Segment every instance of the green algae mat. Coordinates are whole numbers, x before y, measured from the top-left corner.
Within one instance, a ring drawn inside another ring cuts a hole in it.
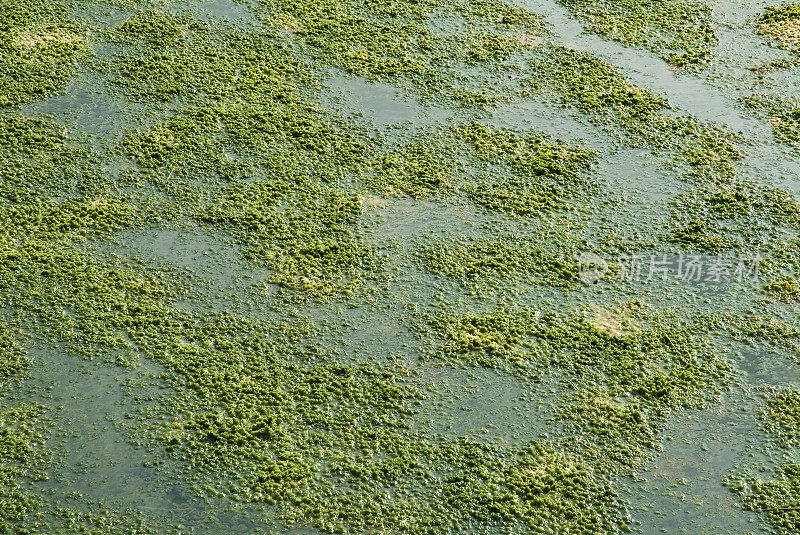
[[[0,534],[254,533],[429,534],[800,533],[800,39],[800,4],[741,0],[445,0],[7,0],[0,4]]]

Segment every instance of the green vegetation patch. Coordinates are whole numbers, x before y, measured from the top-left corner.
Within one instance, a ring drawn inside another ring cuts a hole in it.
[[[0,107],[28,102],[43,98],[61,87],[69,80],[79,59],[88,49],[85,29],[70,19],[69,9],[62,2],[37,0],[10,0],[0,5]]]
[[[28,118],[17,115],[2,115],[0,119],[0,173],[4,179],[0,183],[0,204],[27,203],[41,202],[48,197],[68,197],[75,198],[96,196],[108,191],[109,183],[99,173],[100,165],[96,156],[79,141],[67,138],[63,128],[46,119]]]
[[[0,378],[6,378],[16,375],[24,369],[28,362],[25,351],[21,346],[18,340],[20,334],[16,329],[9,325],[3,325],[0,329]]]
[[[503,235],[495,238],[471,237],[455,237],[444,240],[434,239],[420,245],[416,253],[417,260],[431,273],[445,275],[460,281],[466,285],[481,284],[505,280],[536,282],[564,286],[577,282],[578,268],[575,251],[566,244],[557,251],[530,238],[508,235]]]
[[[247,31],[234,27],[216,31],[210,24],[162,11],[146,11],[137,13],[117,27],[108,30],[108,38],[121,49],[106,62],[105,68],[115,75],[115,84],[131,98],[167,102],[180,97],[184,102],[203,103],[224,101],[257,100],[296,101],[297,84],[311,84],[312,80],[291,53],[285,40],[268,31]]]
[[[420,1],[404,0],[387,4],[373,2],[357,3],[315,0],[300,3],[287,1],[257,2],[265,22],[281,34],[298,40],[320,62],[372,80],[392,80],[412,85],[418,91],[460,101],[468,105],[484,105],[509,98],[496,87],[496,76],[474,76],[468,82],[460,73],[476,65],[491,66],[492,71],[514,67],[509,58],[538,46],[538,36],[541,26],[537,16],[526,10],[498,0],[461,0],[445,4],[428,0]],[[454,22],[442,30],[435,28],[438,21]]]
[[[30,474],[39,458],[38,451],[42,438],[36,429],[36,423],[44,408],[34,405],[22,405],[0,412],[0,533],[17,533],[16,528],[31,515],[38,505],[38,501],[27,492],[22,483]]]
[[[560,140],[552,140],[545,136],[534,132],[518,135],[510,130],[474,122],[456,128],[456,136],[472,148],[480,161],[499,166],[497,173],[473,180],[464,186],[470,198],[475,202],[491,210],[506,212],[511,214],[528,215],[550,210],[564,208],[568,200],[583,194],[597,191],[596,185],[586,175],[597,157],[596,153],[579,146],[572,146]]]
[[[614,309],[598,307],[583,312],[564,315],[527,309],[522,310],[499,308],[485,312],[453,316],[446,314],[429,320],[441,337],[438,352],[447,362],[483,366],[539,376],[560,371],[575,379],[576,391],[566,394],[558,409],[558,419],[578,441],[575,447],[590,449],[595,456],[611,463],[609,467],[631,466],[650,457],[658,442],[657,434],[664,427],[664,415],[671,409],[696,407],[711,399],[730,376],[730,366],[717,355],[708,339],[710,329],[702,320],[691,323],[683,321],[668,312],[656,313],[645,309],[635,302]]]
[[[800,284],[794,277],[786,277],[768,282],[764,287],[764,291],[768,294],[784,301],[790,302],[797,301],[800,297]]]
[[[770,123],[773,127],[776,139],[782,142],[792,144],[796,144],[800,143],[800,109],[790,109],[781,112],[771,118]]]
[[[768,479],[754,477],[736,480],[729,485],[734,492],[738,493],[745,507],[749,510],[763,514],[767,521],[777,533],[796,533],[800,528],[800,465],[794,464],[784,464],[774,470],[774,478]]]
[[[697,190],[680,195],[673,202],[672,218],[666,231],[667,240],[694,248],[714,252],[726,249],[742,249],[751,245],[769,249],[770,242],[779,237],[781,227],[795,227],[800,219],[800,205],[793,196],[769,186],[740,178],[737,168],[743,157],[739,148],[740,138],[713,124],[702,123],[691,117],[670,115],[669,104],[658,96],[631,85],[617,68],[589,54],[558,47],[532,64],[536,71],[532,81],[539,90],[555,90],[565,104],[574,105],[587,114],[592,121],[607,126],[610,122],[623,131],[628,145],[648,147],[657,152],[667,151],[671,154],[674,168],[685,179],[699,186]]]
[[[703,328],[700,324],[682,324],[674,318],[648,318],[646,322],[636,308],[626,307],[616,310],[596,307],[590,312],[570,316],[540,315],[532,311],[514,311],[499,309],[486,313],[436,321],[445,336],[444,353],[452,358],[476,359],[484,363],[500,364],[506,361],[534,360],[539,365],[555,365],[572,369],[577,373],[587,373],[585,367],[601,368],[611,395],[637,396],[646,399],[657,399],[669,406],[693,405],[714,382],[725,375],[726,366],[711,353],[709,344],[702,340]]]
[[[670,115],[670,104],[658,95],[635,86],[614,66],[590,54],[556,46],[540,56],[532,66],[536,73],[533,78],[534,85],[552,89],[560,93],[564,102],[577,107],[595,121],[604,124],[610,121],[624,131],[632,144],[641,144],[657,150],[671,150],[677,153],[677,162],[689,166],[685,176],[693,180],[729,183],[735,178],[735,165],[743,157],[736,146],[737,137],[714,125],[701,123],[690,117]]]
[[[416,198],[424,198],[437,195],[452,190],[453,186],[452,160],[448,160],[443,154],[452,156],[448,150],[435,140],[426,139],[386,153],[373,164],[376,170],[375,186],[391,195],[403,194]]]
[[[512,460],[498,470],[486,471],[480,466],[449,476],[442,490],[446,501],[462,510],[468,510],[477,519],[485,521],[516,520],[535,532],[544,533],[551,531],[566,533],[614,533],[627,531],[624,519],[620,514],[618,503],[611,488],[599,478],[594,468],[579,456],[559,451],[539,443],[534,443],[518,452]]]
[[[530,339],[536,331],[537,316],[528,312],[498,308],[484,313],[455,316],[446,316],[434,318],[433,323],[445,340],[442,351],[448,359],[454,362],[492,367],[510,365],[524,366],[531,358],[531,348]]]
[[[774,38],[785,48],[797,50],[800,43],[800,4],[796,3],[790,3],[782,6],[772,7],[768,7],[757,20],[758,33],[768,37]]]
[[[568,9],[588,24],[587,30],[630,46],[645,47],[658,53],[669,63],[679,68],[694,67],[705,64],[710,60],[713,47],[718,43],[713,29],[710,5],[700,1],[670,0],[626,0],[610,2],[606,0],[560,0]]]
[[[759,342],[765,343],[775,348],[781,348],[795,353],[795,358],[800,358],[800,330],[782,321],[763,314],[751,314],[747,316],[733,318],[731,335],[735,338],[753,344]]]
[[[775,234],[776,227],[796,227],[800,221],[800,205],[791,194],[747,181],[738,181],[730,185],[705,185],[677,196],[672,203],[674,208],[672,227],[668,236],[669,241],[690,245],[695,248],[717,253],[723,249],[740,248],[746,243],[762,243]]]
[[[765,425],[768,431],[777,437],[783,446],[800,444],[800,389],[788,387],[768,396],[766,400],[765,415]]]
[[[200,218],[206,223],[231,229],[239,237],[248,244],[247,254],[252,258],[264,263],[274,270],[274,279],[292,288],[311,294],[321,295],[332,292],[344,277],[356,276],[364,270],[374,266],[376,259],[375,253],[363,241],[358,231],[358,224],[362,209],[360,198],[335,189],[313,183],[291,183],[279,180],[231,185],[218,201],[207,208]]]
[[[788,99],[772,94],[754,94],[744,99],[745,105],[749,108],[766,115],[776,141],[797,147],[800,143],[800,102],[794,99]]]

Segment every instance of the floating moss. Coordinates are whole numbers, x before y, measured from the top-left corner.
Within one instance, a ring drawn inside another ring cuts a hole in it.
[[[14,114],[0,115],[0,171],[4,179],[0,182],[0,197],[4,203],[22,203],[39,202],[48,197],[75,197],[99,195],[111,186],[99,171],[100,165],[96,156],[79,140],[68,139],[63,128],[46,119],[29,118]]]
[[[39,459],[37,452],[43,438],[35,429],[36,420],[42,413],[42,407],[35,405],[22,405],[0,412],[0,531],[14,533],[33,512],[39,504],[38,500],[29,493],[23,486],[26,476],[31,477],[29,471]]]
[[[182,279],[168,268],[109,259],[78,243],[89,236],[104,244],[120,229],[141,223],[146,201],[120,188],[140,188],[177,208],[160,216],[167,226],[203,224],[199,230],[228,233],[244,246],[248,257],[272,271],[274,280],[293,290],[334,299],[386,274],[363,234],[360,191],[371,186],[418,198],[461,192],[488,209],[524,216],[554,210],[598,192],[590,172],[596,153],[540,135],[471,123],[437,131],[441,144],[423,138],[389,148],[314,104],[315,70],[332,66],[373,79],[383,79],[440,99],[481,106],[512,97],[514,86],[496,85],[527,55],[543,90],[552,89],[604,127],[619,129],[630,144],[672,152],[683,178],[700,185],[695,198],[675,204],[684,239],[726,240],[725,225],[742,223],[753,211],[790,224],[799,210],[788,194],[742,186],[736,177],[737,139],[719,128],[673,115],[665,99],[628,83],[617,68],[589,55],[543,45],[536,15],[497,1],[350,3],[311,0],[307,2],[248,2],[265,25],[245,28],[196,21],[168,9],[137,12],[99,37],[113,53],[102,65],[114,78],[113,87],[157,113],[153,125],[127,134],[121,145],[124,182],[111,179],[95,155],[50,121],[3,115],[0,121],[0,171],[5,179],[0,206],[0,294],[24,327],[46,341],[62,343],[74,355],[127,363],[144,359],[158,366],[166,386],[158,400],[138,413],[137,440],[150,446],[156,463],[168,456],[180,461],[188,485],[204,499],[272,506],[264,513],[293,527],[344,533],[407,533],[494,532],[615,533],[627,530],[628,519],[611,483],[621,471],[641,464],[657,446],[667,413],[702,405],[728,380],[728,367],[718,355],[711,318],[645,312],[637,305],[598,305],[566,314],[510,307],[462,313],[449,309],[426,325],[444,364],[491,367],[524,379],[529,375],[564,379],[552,423],[555,439],[485,443],[417,428],[416,412],[425,395],[412,372],[396,360],[331,343],[340,303],[285,303],[266,295],[258,317],[177,305]],[[560,231],[528,232],[535,222],[494,216],[517,232],[482,227],[480,236],[425,241],[415,256],[428,271],[498,292],[546,284],[568,288],[578,277],[576,254],[591,245]],[[17,475],[2,483],[2,519],[14,522],[31,511]],[[700,5],[639,3],[624,8],[652,7],[657,14],[699,13],[698,36],[708,15]],[[14,329],[0,340],[10,374],[24,365]],[[701,63],[708,57],[686,46],[670,59],[676,64]],[[752,322],[751,330],[789,339],[793,331]],[[95,531],[84,516],[63,512],[74,530]],[[15,422],[8,444],[33,443]],[[2,470],[24,464],[32,449],[3,463]],[[456,31],[442,32],[436,23],[455,20]],[[686,24],[667,37],[680,44]]]
[[[544,136],[533,132],[520,136],[507,129],[493,127],[474,122],[460,127],[456,130],[457,137],[472,147],[480,160],[493,164],[504,164],[515,175],[509,176],[503,171],[498,171],[497,175],[474,180],[465,187],[472,200],[490,209],[515,214],[528,215],[543,211],[563,208],[567,199],[596,190],[591,181],[584,176],[597,156],[593,151],[577,146],[571,146],[560,140],[551,140]]]
[[[312,183],[291,184],[283,181],[266,181],[252,184],[238,184],[231,186],[218,202],[205,210],[201,220],[230,228],[249,245],[247,255],[267,264],[275,272],[274,279],[290,287],[312,294],[330,293],[342,277],[356,276],[361,268],[368,268],[376,259],[374,252],[358,237],[357,226],[362,209],[359,197]]]
[[[165,10],[145,11],[138,12],[117,26],[110,28],[107,32],[108,37],[115,43],[135,44],[140,43],[153,47],[164,47],[181,43],[182,39],[192,24],[189,18],[180,16]]]
[[[499,472],[484,472],[479,469],[451,475],[442,491],[448,503],[471,512],[472,517],[485,522],[522,521],[530,528],[543,531],[556,530],[566,533],[593,532],[611,533],[626,530],[625,523],[610,487],[598,480],[592,467],[577,456],[558,452],[536,442],[521,452]]]
[[[513,365],[524,365],[531,357],[526,352],[525,340],[530,337],[535,328],[531,323],[536,321],[535,317],[518,311],[498,309],[486,313],[480,314],[468,314],[458,317],[445,317],[435,319],[434,324],[441,330],[445,340],[443,351],[452,360],[487,366],[492,366],[500,362],[506,362]]]
[[[664,409],[660,405],[644,402],[640,399],[615,396],[603,388],[582,390],[566,401],[558,416],[559,422],[565,425],[572,434],[576,449],[588,450],[596,457],[614,466],[628,468],[634,467],[650,459],[657,450],[659,442],[659,433],[664,427]],[[645,384],[669,380],[657,377],[653,379],[645,380]],[[650,384],[648,390],[664,390]],[[661,396],[669,395],[664,392]]]
[[[631,46],[646,47],[658,53],[671,64],[677,67],[694,67],[705,64],[710,60],[712,49],[717,43],[712,23],[710,6],[703,2],[660,0],[627,0],[611,3],[599,0],[561,0],[563,4],[580,18],[588,23],[587,30]]]
[[[508,280],[514,277],[519,283],[519,277],[524,277],[530,281],[543,282],[556,285],[568,285],[577,281],[578,270],[577,261],[569,250],[554,251],[530,241],[511,236],[502,236],[497,238],[457,238],[443,242],[434,242],[422,244],[416,255],[421,264],[430,272],[445,275],[460,280],[466,284],[483,283],[494,280]]]
[[[12,326],[4,325],[0,330],[0,377],[8,377],[16,375],[27,365],[27,361],[25,352],[20,345],[18,340],[19,334]]]
[[[659,432],[664,428],[666,412],[674,408],[699,406],[710,399],[730,374],[729,366],[705,339],[708,327],[700,320],[695,323],[684,323],[664,312],[659,314],[646,310],[636,303],[630,303],[617,309],[594,307],[591,312],[563,315],[525,309],[519,310],[498,308],[487,312],[453,317],[447,315],[430,320],[442,337],[441,354],[448,362],[504,369],[517,373],[540,375],[553,373],[554,368],[573,375],[582,386],[565,398],[558,410],[557,419],[570,430],[578,451],[589,449],[596,458],[608,462],[611,470],[621,467],[631,467],[650,458],[657,447]]]
[[[535,70],[533,84],[554,89],[560,93],[564,102],[576,106],[598,123],[605,124],[610,120],[625,132],[631,144],[649,146],[658,150],[673,150],[677,155],[676,161],[689,165],[686,179],[730,183],[735,177],[735,164],[743,157],[736,147],[737,137],[711,124],[704,124],[690,117],[669,115],[670,105],[665,99],[649,91],[636,87],[614,66],[590,54],[556,46],[546,54],[539,56],[532,66]]]
[[[800,296],[800,284],[795,278],[783,278],[778,280],[770,281],[764,286],[764,290],[769,294],[779,299],[786,301],[796,301]]]
[[[800,141],[800,104],[795,100],[783,98],[777,95],[769,94],[758,94],[745,97],[744,101],[747,107],[762,113],[767,116],[768,121],[773,130],[776,141],[790,145],[797,145]]]
[[[776,139],[783,142],[794,144],[800,143],[800,109],[790,109],[779,114],[773,117],[770,122],[773,126]]]
[[[452,181],[451,172],[446,166],[441,157],[435,157],[436,151],[425,143],[417,143],[408,147],[390,152],[380,157],[376,165],[377,170],[376,185],[390,193],[399,193],[409,195],[416,198],[421,198],[438,194],[452,188]]]
[[[554,365],[572,368],[578,373],[587,373],[587,367],[597,366],[609,384],[609,395],[627,395],[657,402],[665,406],[692,405],[704,397],[704,390],[726,375],[727,365],[713,354],[709,345],[702,340],[703,326],[699,324],[681,324],[667,315],[650,317],[632,306],[614,312],[596,307],[591,314],[577,314],[565,317],[552,314],[540,314],[534,311],[516,311],[499,309],[483,314],[435,320],[445,339],[444,351],[453,358],[479,359],[497,364],[507,360],[534,360],[543,366]]]
[[[737,243],[718,235],[716,230],[712,228],[708,222],[700,220],[698,221],[691,221],[687,224],[683,226],[678,226],[672,230],[668,238],[672,242],[688,245],[694,248],[711,252],[718,252],[724,249],[735,246]]]
[[[744,505],[749,510],[763,514],[768,522],[777,533],[793,533],[800,530],[800,477],[800,465],[788,463],[777,467],[774,471],[774,477],[770,479],[752,477],[735,481],[729,485],[731,489],[739,494]]]
[[[58,1],[24,0],[11,0],[0,5],[0,107],[28,102],[45,97],[64,85],[69,80],[78,61],[87,51],[86,29],[71,21],[68,6]]]
[[[287,44],[272,32],[244,31],[236,27],[228,28],[223,32],[214,31],[209,24],[198,21],[191,21],[168,12],[141,12],[109,31],[109,39],[123,48],[105,66],[115,77],[115,85],[132,98],[157,100],[167,102],[177,98],[196,103],[219,102],[237,94],[237,100],[273,100],[287,102],[296,100],[297,83],[312,83],[312,79],[287,50]]]
[[[794,352],[800,350],[800,330],[786,323],[762,314],[752,314],[743,318],[737,318],[734,324],[735,328],[731,334],[737,338],[751,343],[760,342],[765,342],[775,347],[786,349]]]
[[[800,444],[800,391],[795,388],[785,388],[767,396],[765,412],[765,425],[768,431],[777,437],[781,444],[785,446]]]
[[[298,38],[319,61],[374,80],[404,80],[412,83],[417,91],[442,97],[455,98],[468,105],[490,104],[495,98],[503,98],[493,86],[493,78],[480,78],[478,91],[464,86],[458,70],[474,64],[490,65],[494,70],[503,68],[502,62],[514,54],[534,47],[536,43],[533,37],[541,28],[538,17],[529,11],[497,0],[467,0],[444,4],[427,1],[401,1],[390,5],[333,3],[326,0],[299,3],[293,2],[258,2],[265,22],[280,32]],[[430,23],[438,18],[454,17],[460,21],[457,31],[437,32],[432,30]]]
[[[760,16],[757,20],[759,34],[775,38],[783,46],[790,49],[796,49],[800,43],[800,4],[794,3],[790,3],[782,6],[768,7]]]

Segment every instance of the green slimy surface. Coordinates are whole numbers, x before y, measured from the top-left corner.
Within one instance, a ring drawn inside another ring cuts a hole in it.
[[[29,1],[5,2],[0,15],[0,249],[0,533],[653,533],[791,533],[797,529],[798,252],[796,102],[779,91],[780,79],[796,81],[792,63],[795,7],[746,6],[748,24],[727,23],[739,4],[660,1],[539,3],[472,0],[446,2],[118,1]],[[676,271],[690,262],[727,262],[729,271],[690,278]],[[756,274],[736,278],[732,267],[746,261]],[[586,259],[603,268],[599,278],[586,279]],[[637,254],[644,263],[637,277],[626,263]],[[731,41],[759,59],[746,65]],[[664,275],[647,276],[659,257]]]

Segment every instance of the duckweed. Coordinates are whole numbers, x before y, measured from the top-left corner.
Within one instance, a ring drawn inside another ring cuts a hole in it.
[[[578,269],[577,262],[573,251],[566,250],[554,251],[531,240],[522,240],[514,236],[500,236],[496,238],[457,238],[444,241],[432,240],[428,243],[421,244],[417,251],[416,256],[420,263],[431,273],[445,275],[461,281],[465,284],[484,284],[492,281],[513,279],[520,283],[520,277],[527,280],[562,286],[569,285],[577,281]]]
[[[483,364],[498,364],[505,360],[536,360],[538,365],[571,368],[577,373],[587,374],[592,367],[597,368],[604,381],[608,381],[609,395],[632,396],[658,402],[665,406],[690,406],[698,402],[713,385],[727,374],[727,365],[713,353],[711,346],[702,339],[706,328],[700,324],[682,324],[665,314],[663,318],[656,316],[647,318],[632,305],[614,313],[604,309],[595,309],[592,314],[576,314],[565,316],[550,314],[540,315],[534,311],[508,311],[501,309],[478,315],[439,319],[434,322],[445,337],[444,352],[452,358],[480,359]]]
[[[507,176],[506,170],[499,170],[496,175],[472,181],[465,188],[470,198],[475,202],[492,210],[508,212],[512,214],[527,215],[549,210],[564,208],[566,200],[596,190],[593,183],[584,175],[596,159],[598,154],[582,147],[569,145],[559,140],[553,141],[535,132],[520,136],[506,129],[489,126],[474,122],[457,128],[456,135],[472,147],[480,160],[493,164],[503,164],[515,175]]]
[[[589,242],[553,229],[575,214],[549,214],[539,220],[506,217],[554,212],[575,201],[594,202],[598,182],[590,173],[600,154],[535,132],[519,132],[472,121],[390,146],[313,102],[321,71],[334,67],[374,80],[385,80],[437,100],[482,108],[536,90],[553,90],[599,125],[622,133],[626,144],[669,152],[680,175],[696,192],[677,197],[668,240],[710,250],[744,246],[756,222],[797,225],[798,205],[790,195],[738,179],[739,139],[719,127],[676,115],[665,98],[630,84],[616,67],[588,54],[548,45],[536,15],[496,0],[416,1],[350,3],[310,0],[303,2],[248,2],[263,24],[244,28],[198,21],[173,7],[137,11],[95,37],[112,52],[92,66],[112,75],[112,89],[146,105],[158,118],[120,140],[119,153],[97,153],[54,122],[8,113],[0,116],[0,295],[15,317],[0,330],[0,377],[18,376],[28,364],[23,347],[28,334],[63,345],[71,354],[132,367],[143,361],[158,365],[165,388],[154,404],[141,407],[131,428],[159,465],[171,456],[196,494],[210,501],[273,506],[256,510],[287,525],[344,533],[437,533],[450,532],[615,533],[628,531],[629,520],[613,480],[652,457],[670,414],[704,405],[731,381],[731,369],[720,353],[716,319],[629,303],[555,311],[543,300],[536,308],[514,301],[522,292],[550,284],[564,297],[579,279],[576,253],[594,249]],[[329,340],[343,303],[267,301],[262,316],[220,311],[208,302],[190,312],[178,304],[193,283],[166,266],[114,259],[91,252],[119,231],[151,220],[234,237],[254,263],[267,267],[274,281],[296,292],[336,301],[386,274],[378,248],[365,239],[360,192],[368,189],[420,198],[462,194],[492,212],[504,231],[422,240],[414,258],[429,272],[502,297],[503,307],[471,311],[477,290],[419,326],[443,365],[487,367],[520,381],[545,378],[557,385],[550,435],[533,440],[473,440],[456,431],[438,434],[417,426],[419,407],[434,397],[401,359],[359,348],[355,359],[347,339]],[[26,68],[7,77],[0,60],[0,80],[15,80],[6,104],[21,104],[63,86],[85,49],[82,30],[59,5],[29,1],[0,7],[0,33]],[[63,531],[133,531],[119,514],[110,528],[104,518],[46,506],[26,485],[44,452],[40,407],[25,405],[0,413],[0,531],[59,531],[41,520],[46,513],[65,518]],[[625,2],[601,12],[599,3],[568,1],[570,8],[592,18],[592,30],[633,45],[653,48],[678,67],[707,62],[714,39],[706,5],[684,2]],[[788,466],[771,481],[754,480],[740,489],[748,506],[764,513],[777,529],[794,529],[795,467]],[[797,330],[766,315],[747,317],[733,334],[797,349]],[[768,401],[767,428],[793,442],[794,395],[789,388]],[[794,245],[789,242],[766,263],[778,294],[797,277]],[[116,156],[127,157],[120,181],[105,166]],[[171,207],[155,217],[150,194]],[[521,75],[520,58],[533,69],[532,81]],[[549,231],[530,231],[552,217]]]
[[[800,284],[795,278],[784,278],[772,281],[771,281],[765,285],[764,290],[771,295],[785,301],[796,301],[800,296]]]
[[[489,64],[493,70],[504,68],[502,62],[514,54],[537,46],[534,37],[542,27],[535,14],[499,0],[461,0],[444,4],[427,1],[400,1],[390,5],[334,3],[324,0],[299,3],[293,2],[257,2],[264,22],[279,32],[298,38],[320,62],[375,80],[391,80],[411,82],[418,91],[456,99],[468,105],[480,105],[507,98],[495,89],[492,77],[480,80],[477,88],[464,85],[458,69],[475,64]],[[451,18],[460,21],[456,31],[438,32],[431,28],[430,21]]]
[[[530,349],[525,343],[535,330],[536,316],[523,311],[498,309],[482,314],[467,314],[462,316],[434,318],[433,323],[443,334],[445,341],[442,351],[450,360],[486,366],[493,366],[505,364],[524,365],[526,360],[530,360],[531,356],[527,354]]]
[[[730,367],[715,351],[707,340],[709,327],[701,319],[696,323],[684,323],[667,312],[658,314],[647,310],[637,303],[629,303],[615,310],[601,308],[565,315],[529,310],[496,309],[484,313],[436,317],[429,321],[443,337],[439,352],[447,361],[505,369],[525,374],[550,374],[557,368],[579,379],[582,387],[567,395],[558,411],[557,420],[564,424],[579,441],[575,445],[579,450],[589,448],[595,457],[610,463],[611,467],[631,467],[648,459],[658,445],[658,434],[665,424],[665,414],[672,409],[699,406],[712,398],[730,374]]]
[[[64,196],[77,197],[98,195],[109,189],[110,184],[98,171],[100,165],[96,157],[81,143],[68,139],[63,129],[47,119],[27,118],[13,113],[0,116],[0,166],[3,179],[0,183],[0,197],[4,203],[21,203],[40,202],[47,196]]]
[[[38,459],[37,450],[42,438],[35,430],[36,419],[42,414],[42,407],[34,405],[21,405],[16,407],[0,412],[0,531],[11,533],[25,520],[38,505],[38,501],[24,489],[20,480],[25,477]]]
[[[783,142],[794,144],[800,143],[800,109],[790,109],[772,117],[776,117],[770,122],[773,126],[776,139]]]
[[[4,325],[0,331],[0,377],[8,377],[16,375],[26,366],[27,362],[26,355],[18,341],[19,333],[15,331],[11,326]]]
[[[631,144],[649,146],[658,150],[674,150],[678,155],[677,160],[689,166],[686,177],[697,180],[729,183],[735,176],[734,165],[743,157],[735,145],[737,138],[714,125],[701,123],[690,117],[668,114],[671,106],[664,98],[631,84],[616,67],[590,54],[556,46],[549,53],[538,58],[535,64],[537,74],[533,77],[533,83],[554,89],[560,93],[564,102],[576,106],[599,123],[613,122],[627,134]]]
[[[774,137],[777,141],[791,145],[797,145],[800,141],[800,111],[798,102],[769,94],[758,94],[743,99],[748,108],[768,115],[768,121],[773,130]]]
[[[376,186],[392,194],[401,193],[417,198],[422,198],[441,193],[452,188],[451,170],[447,168],[442,158],[436,156],[441,151],[436,151],[428,143],[420,142],[404,148],[390,152],[382,156],[375,165],[377,169]]]
[[[700,185],[700,191],[679,195],[673,203],[675,209],[665,236],[669,241],[712,252],[731,248],[740,249],[749,244],[767,245],[776,238],[775,229],[785,225],[796,226],[800,207],[793,197],[774,188],[739,178],[737,168],[743,156],[739,146],[742,139],[713,124],[702,123],[690,117],[669,114],[670,104],[656,95],[631,85],[614,66],[586,53],[556,47],[548,54],[537,58],[537,73],[533,78],[535,85],[556,90],[564,103],[577,106],[598,124],[607,125],[610,121],[625,133],[628,145],[649,147],[655,151],[668,151],[673,154],[673,164],[684,179]]]
[[[177,98],[196,103],[225,101],[232,95],[251,101],[263,100],[285,102],[296,100],[297,83],[310,83],[311,79],[288,51],[286,42],[272,32],[243,31],[237,28],[228,28],[223,32],[214,31],[207,22],[193,21],[163,12],[141,12],[109,31],[109,40],[123,49],[112,59],[107,61],[106,69],[116,75],[115,84],[129,96],[138,99],[154,99],[167,102]]]
[[[744,318],[739,318],[735,323],[732,335],[738,338],[752,343],[758,341],[766,342],[775,347],[783,348],[795,352],[800,350],[800,330],[785,323],[762,314],[752,314]]]

